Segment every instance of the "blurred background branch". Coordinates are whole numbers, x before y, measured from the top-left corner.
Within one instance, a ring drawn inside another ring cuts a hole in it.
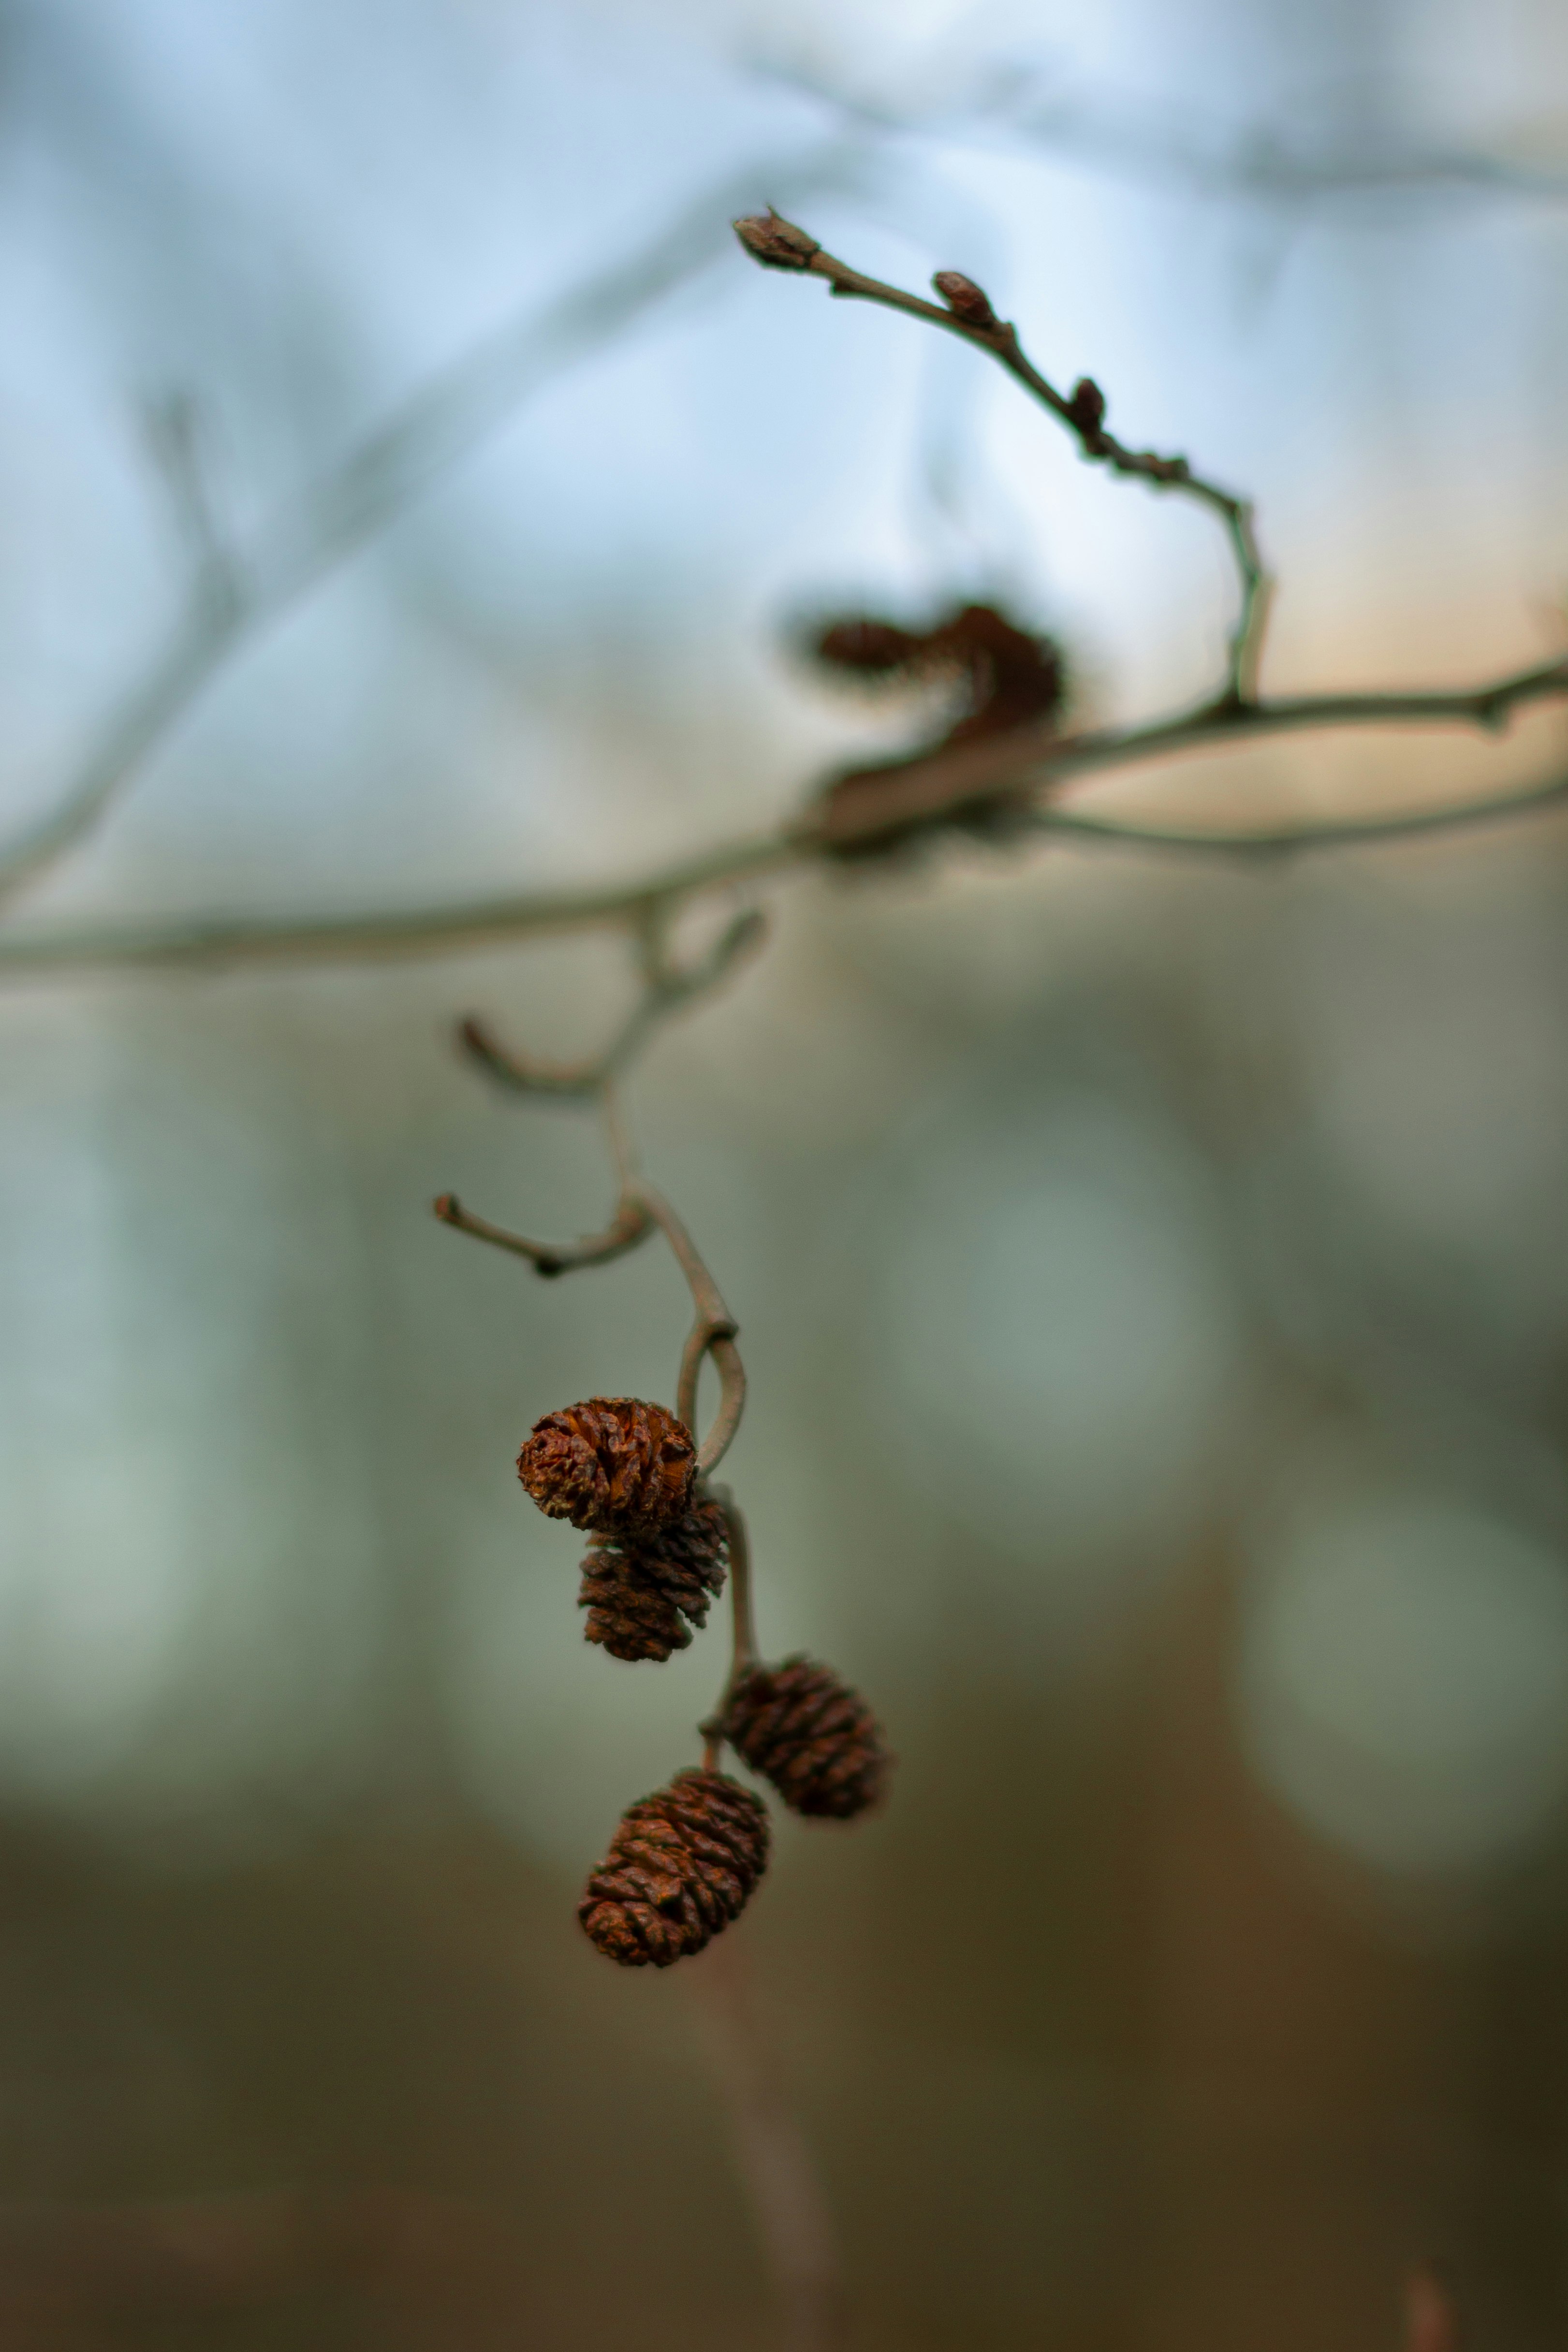
[[[626,332],[639,317],[724,253],[723,229],[731,209],[755,184],[751,171],[743,183],[727,182],[706,191],[657,235],[550,302],[530,307],[442,368],[349,450],[335,468],[236,544],[217,528],[202,468],[196,411],[188,393],[167,397],[149,414],[149,439],[194,558],[186,612],[169,645],[111,718],[50,811],[0,848],[0,905],[37,881],[86,835],[203,690],[250,639],[384,527],[445,471],[466,457],[550,380]],[[853,142],[839,141],[805,156],[782,157],[762,168],[784,185],[814,191],[853,184],[865,160]]]

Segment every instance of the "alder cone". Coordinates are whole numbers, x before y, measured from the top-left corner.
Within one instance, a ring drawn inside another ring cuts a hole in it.
[[[518,1456],[518,1477],[546,1516],[567,1519],[583,1529],[613,1530],[657,1527],[679,1518],[688,1512],[696,1470],[696,1446],[685,1425],[660,1405],[635,1399],[595,1397],[543,1416],[535,1425]]]
[[[724,1736],[752,1769],[770,1781],[791,1810],[808,1816],[850,1819],[867,1811],[881,1799],[890,1764],[881,1730],[867,1702],[823,1664],[798,1654],[775,1666],[754,1666],[745,1673],[731,1692],[720,1727]]]
[[[670,1785],[632,1805],[624,1814],[606,1856],[591,1875],[578,1910],[580,1924],[598,1949],[621,1966],[663,1968],[700,1950],[742,1910],[766,1868],[770,1834],[764,1808],[752,1793],[722,1773],[693,1768],[679,1772]]]
[[[624,1661],[667,1660],[674,1651],[689,1645],[692,1627],[703,1627],[710,1601],[721,1592],[726,1573],[727,1522],[719,1504],[704,1500],[694,1505],[681,1519],[648,1532],[603,1535],[584,1560],[580,1606],[589,1611],[584,1637]]]

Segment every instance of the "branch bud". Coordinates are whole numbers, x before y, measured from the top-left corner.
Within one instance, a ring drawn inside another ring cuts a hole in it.
[[[771,205],[767,214],[739,218],[732,223],[735,233],[749,254],[762,266],[799,271],[806,269],[821,247],[808,233],[784,218]]]
[[[988,297],[976,283],[962,273],[954,270],[944,270],[934,274],[932,287],[954,315],[968,324],[984,330],[996,331],[1000,325]]]
[[[1107,404],[1104,394],[1093,380],[1086,377],[1076,383],[1068,403],[1071,420],[1080,432],[1089,435],[1098,434],[1102,427]]]

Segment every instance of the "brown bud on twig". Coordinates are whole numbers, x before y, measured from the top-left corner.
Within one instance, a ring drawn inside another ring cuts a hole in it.
[[[596,1397],[542,1417],[517,1457],[518,1476],[539,1507],[549,1517],[566,1518],[578,1528],[608,1530],[658,1527],[681,1517],[689,1507],[696,1467],[696,1447],[689,1429],[661,1406],[635,1399]]]
[[[770,207],[768,214],[739,218],[731,225],[748,254],[764,267],[804,271],[821,248],[816,239]]]
[[[718,1727],[751,1768],[770,1781],[791,1809],[804,1815],[849,1819],[871,1808],[882,1796],[890,1762],[880,1728],[865,1700],[824,1665],[798,1654],[775,1666],[754,1666],[742,1675],[731,1691]]]
[[[1076,383],[1068,404],[1071,421],[1085,436],[1098,435],[1103,425],[1107,405],[1105,394],[1092,379],[1084,377]]]
[[[943,270],[935,274],[931,283],[952,313],[967,324],[984,330],[996,331],[1000,324],[988,297],[979,286],[965,275],[955,270]]]
[[[622,1966],[662,1968],[700,1950],[741,1912],[766,1867],[770,1836],[764,1808],[752,1794],[722,1773],[691,1768],[678,1774],[670,1785],[631,1806],[624,1814],[605,1860],[592,1874],[578,1910],[580,1924],[599,1950]]]
[[[580,1605],[588,1611],[585,1637],[622,1661],[663,1660],[691,1643],[690,1626],[704,1626],[710,1600],[722,1591],[726,1570],[727,1524],[723,1511],[714,1501],[697,1502],[683,1518],[651,1532],[604,1536],[584,1559]]]

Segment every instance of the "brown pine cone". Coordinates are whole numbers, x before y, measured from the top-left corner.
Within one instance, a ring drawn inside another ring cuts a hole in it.
[[[791,1809],[805,1815],[849,1819],[868,1810],[881,1799],[890,1762],[880,1728],[865,1700],[824,1665],[798,1654],[775,1666],[752,1666],[734,1686],[720,1723],[721,1731],[752,1769],[769,1780]]]
[[[674,1650],[688,1647],[692,1635],[682,1617],[699,1629],[705,1623],[710,1599],[722,1591],[726,1570],[727,1525],[722,1509],[713,1501],[700,1501],[679,1521],[647,1533],[605,1535],[584,1559],[580,1605],[589,1611],[584,1637],[624,1661],[667,1660]]]
[[[686,1514],[696,1473],[696,1447],[687,1428],[660,1405],[634,1399],[596,1397],[543,1416],[534,1426],[518,1456],[518,1477],[546,1516],[567,1518],[578,1528],[610,1530],[659,1527]]]
[[[600,1951],[624,1967],[664,1966],[699,1951],[741,1911],[765,1869],[769,1846],[768,1822],[761,1801],[723,1773],[691,1768],[678,1773],[671,1784],[634,1804],[624,1813],[605,1858],[591,1874],[577,1914],[584,1929]]]

